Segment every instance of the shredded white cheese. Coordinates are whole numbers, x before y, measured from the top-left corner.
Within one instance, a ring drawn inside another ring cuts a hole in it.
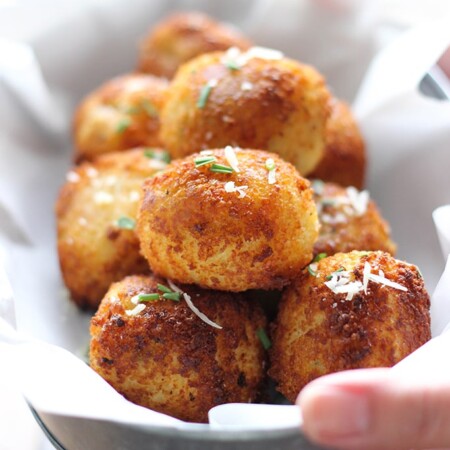
[[[94,168],[93,167],[89,167],[86,169],[86,173],[89,178],[93,178],[97,176],[98,175],[98,171]]]
[[[213,151],[211,150],[204,150],[200,151],[200,154],[205,156],[209,156],[213,155]]]
[[[234,171],[238,173],[240,172],[239,167],[239,163],[234,148],[230,146],[226,146],[224,150],[225,157],[230,166],[232,167]]]
[[[276,182],[276,169],[273,169],[269,171],[268,176],[268,184],[275,184]]]
[[[131,202],[135,202],[139,200],[140,198],[140,193],[137,191],[131,191],[129,195],[129,199]]]
[[[351,186],[346,189],[347,195],[354,210],[356,214],[356,216],[360,216],[364,214],[367,210],[369,199],[369,194],[367,190],[359,191]]]
[[[384,285],[398,290],[407,291],[406,287],[390,280],[385,277],[383,271],[379,270],[379,275],[372,273],[372,266],[367,262],[365,262],[363,273],[363,281],[356,280],[354,281],[350,281],[350,272],[347,271],[335,272],[331,274],[331,280],[324,282],[325,285],[336,294],[340,294],[347,293],[346,300],[352,300],[354,295],[362,291],[366,294],[369,281]]]
[[[210,79],[207,84],[212,88],[217,86],[218,82],[218,79]]]
[[[174,291],[180,293],[183,297],[186,302],[186,303],[191,310],[196,315],[203,321],[209,325],[213,327],[218,329],[222,329],[222,327],[216,323],[211,320],[196,307],[195,306],[192,301],[190,296],[186,293],[184,292],[170,280],[167,280],[170,288]]]
[[[369,276],[371,272],[371,268],[370,264],[366,261],[364,266],[363,275],[363,285],[364,293],[367,294],[367,288],[369,280]]]
[[[251,82],[247,81],[243,81],[241,84],[241,90],[244,91],[248,91],[252,90],[254,86]]]
[[[141,304],[137,304],[134,308],[130,310],[126,310],[125,313],[129,316],[135,316],[141,312],[145,309],[145,304],[139,303]]]
[[[248,61],[255,58],[267,60],[279,60],[283,58],[283,53],[277,50],[272,49],[264,47],[255,46],[244,52],[242,52],[236,47],[232,47],[228,49],[221,59],[221,62],[226,65],[236,65],[238,69],[243,67]]]
[[[94,194],[94,202],[97,204],[111,204],[114,200],[114,199],[113,195],[105,191],[99,191]]]
[[[80,178],[79,174],[73,171],[69,171],[66,176],[66,180],[69,182],[75,183],[79,181],[80,179]]]
[[[369,280],[392,288],[403,291],[407,291],[408,289],[404,286],[390,280],[382,276],[374,274],[370,274],[369,276]]]
[[[242,56],[246,62],[251,59],[256,58],[267,60],[279,60],[283,58],[284,54],[280,51],[266,47],[254,46],[242,54]]]
[[[230,180],[230,182],[225,183],[224,188],[225,191],[229,193],[238,192],[239,194],[239,198],[242,198],[246,196],[246,194],[245,190],[249,187],[245,185],[241,186],[236,186],[234,182]]]

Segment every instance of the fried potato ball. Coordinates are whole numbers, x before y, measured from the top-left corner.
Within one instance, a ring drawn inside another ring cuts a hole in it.
[[[160,160],[164,155],[162,151],[152,150],[136,149],[125,153],[121,152],[101,156],[93,162],[85,162],[68,173],[66,183],[61,189],[56,206],[59,260],[64,281],[70,292],[73,300],[81,307],[96,308],[112,282],[117,281],[130,274],[149,272],[148,264],[140,254],[138,238],[133,230],[138,208],[138,202],[142,194],[141,186],[144,180],[166,166],[165,162]]]
[[[188,307],[183,294],[178,301],[163,298],[161,283],[166,290],[170,284],[165,280],[150,276],[131,276],[111,286],[91,323],[90,366],[119,392],[132,402],[187,421],[206,422],[209,409],[220,404],[232,402],[250,402],[256,399],[264,377],[265,353],[258,336],[267,324],[258,304],[247,301],[239,294],[209,291],[192,286],[180,286],[200,311],[221,328],[216,328],[204,322]],[[159,299],[135,304],[138,294],[156,294]]]
[[[314,192],[314,197],[317,207],[320,225],[319,237],[314,246],[314,254],[324,253],[330,255],[340,252],[348,252],[354,250],[378,250],[385,251],[394,255],[396,251],[396,244],[390,239],[390,229],[388,224],[382,217],[374,201],[370,200],[368,191],[359,191],[353,187],[344,188],[333,183],[324,183],[319,180],[314,180],[312,184]]]
[[[172,162],[166,170],[145,182],[143,200],[138,217],[137,231],[141,244],[141,251],[148,261],[153,272],[181,283],[194,284],[208,288],[235,292],[250,289],[281,289],[312,259],[312,249],[318,233],[317,215],[309,182],[300,176],[293,166],[275,155],[264,151],[227,148],[197,154]],[[221,173],[223,165],[230,173]],[[238,171],[232,169],[233,164]]]
[[[200,56],[182,66],[174,79],[161,115],[161,138],[174,157],[182,157],[206,148],[218,148],[230,145],[267,150],[278,154],[285,160],[294,164],[303,176],[307,176],[314,168],[322,157],[325,145],[325,129],[329,112],[329,94],[322,77],[313,68],[285,58],[277,51],[252,47],[247,53],[218,52]]]
[[[204,14],[197,12],[176,13],[162,21],[153,29],[148,34],[141,43],[138,66],[139,71],[148,73],[163,77],[172,78],[179,66],[191,59],[202,54],[217,51],[227,50],[231,47],[236,47],[246,51],[252,44],[237,30],[233,27],[216,21]]]
[[[329,373],[350,369],[392,366],[412,352],[431,338],[429,309],[430,301],[419,271],[415,266],[395,259],[387,253],[381,252],[354,252],[340,253],[311,264],[284,292],[272,338],[270,374],[278,384],[278,390],[293,402],[302,388],[313,379]]]
[[[353,186],[361,190],[364,184],[366,161],[365,145],[357,124],[348,105],[344,102],[331,97],[330,104],[331,113],[326,125],[326,141],[324,153],[318,164],[309,175],[310,178],[315,178],[330,182],[334,182],[343,186]]]
[[[76,112],[74,119],[75,161],[79,162],[83,160],[91,160],[98,155],[110,152],[125,150],[139,146],[162,146],[159,137],[160,121],[159,116],[164,102],[168,84],[167,80],[144,74],[129,74],[112,79],[90,94],[83,100]]]

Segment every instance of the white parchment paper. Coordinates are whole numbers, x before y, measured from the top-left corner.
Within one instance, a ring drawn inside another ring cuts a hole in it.
[[[24,62],[33,65],[29,73],[38,74],[33,83],[37,90],[33,95],[47,106],[41,111],[20,97],[20,85],[3,58],[0,74],[0,121],[4,130],[0,135],[0,242],[5,256],[3,264],[15,298],[15,317],[20,335],[0,318],[0,350],[17,374],[17,381],[28,399],[37,410],[76,416],[103,418],[129,423],[185,428],[191,425],[127,402],[73,354],[81,356],[87,348],[89,315],[81,312],[69,301],[60,276],[56,252],[53,204],[70,163],[69,119],[73,107],[83,95],[107,78],[133,69],[136,57],[136,40],[170,8],[164,1],[135,0],[131,9],[128,1],[112,0],[108,2],[88,2],[74,14],[30,39],[31,48],[23,49]],[[354,106],[367,142],[370,160],[369,187],[383,214],[391,222],[394,238],[399,244],[399,257],[420,266],[431,293],[444,270],[444,262],[432,221],[432,212],[436,207],[450,203],[450,102],[441,102],[422,96],[417,88],[422,77],[450,42],[450,22],[443,21],[407,34],[375,59],[365,79]],[[258,44],[281,48],[287,55],[318,65],[337,95],[352,100],[376,48],[377,15],[372,6],[375,2],[351,0],[329,1],[248,1],[210,2],[192,1],[171,2],[170,7],[198,7],[240,26]],[[298,409],[290,406],[227,405],[213,409],[211,427],[230,429],[276,428],[298,426],[301,421]],[[450,321],[450,270],[448,264],[434,295],[432,310],[433,332],[439,336]],[[425,360],[439,361],[448,344],[445,333],[409,357],[400,365],[414,371]],[[448,252],[450,222],[448,214],[437,218],[440,242]],[[11,291],[1,289],[0,311],[8,311],[8,320],[13,321]]]

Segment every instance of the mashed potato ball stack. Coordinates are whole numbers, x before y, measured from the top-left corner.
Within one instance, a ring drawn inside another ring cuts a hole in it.
[[[173,14],[157,24],[142,41],[139,54],[138,70],[144,72],[171,79],[180,65],[199,55],[215,51],[224,51],[233,46],[245,50],[251,46],[250,42],[236,29],[230,25],[218,22],[206,15],[198,12],[186,12]]]
[[[112,79],[90,94],[82,101],[76,112],[74,120],[74,137],[76,150],[75,161],[90,160],[99,155],[110,152],[125,150],[139,146],[162,146],[159,137],[160,121],[159,117],[164,101],[168,83],[165,79],[143,74],[129,74]]]
[[[206,422],[209,409],[220,404],[234,402],[250,402],[256,399],[264,377],[265,353],[259,335],[264,333],[266,322],[261,309],[254,303],[238,294],[208,291],[192,286],[177,286],[169,281],[151,276],[131,276],[111,286],[91,323],[90,366],[119,392],[132,402],[187,421]]]
[[[66,184],[61,188],[56,207],[58,234],[58,251],[62,275],[74,301],[81,307],[96,308],[111,283],[133,273],[148,273],[148,265],[145,259],[140,255],[139,242],[134,230],[139,201],[141,197],[141,186],[145,179],[153,175],[166,166],[165,158],[167,153],[154,149],[137,149],[127,152],[112,153],[100,157],[93,162],[86,162],[68,172]]]
[[[263,151],[227,147],[223,149],[210,150],[173,161],[166,170],[145,182],[143,199],[138,217],[137,232],[140,239],[142,252],[154,273],[182,283],[193,284],[208,288],[229,291],[244,291],[248,289],[280,289],[290,282],[312,258],[313,246],[318,234],[318,224],[315,204],[309,182],[300,176],[293,166],[276,155]]]
[[[173,157],[182,157],[206,148],[220,148],[229,145],[267,150],[278,154],[285,160],[295,165],[302,175],[307,176],[316,166],[322,157],[325,145],[325,130],[329,113],[329,94],[323,78],[314,68],[286,58],[278,51],[255,46],[244,53],[234,47],[226,52],[218,52],[202,55],[183,65],[173,79],[161,117],[161,138]]]
[[[278,390],[293,402],[302,388],[310,381],[325,374],[349,369],[392,366],[422,345],[431,338],[429,309],[430,300],[421,275],[416,266],[395,259],[389,254],[382,252],[362,252],[355,251],[348,253],[339,253],[312,263],[303,272],[284,292],[273,334],[273,345],[271,351],[271,367],[268,373],[278,382]]]
[[[314,180],[312,184],[320,225],[319,237],[314,247],[314,254],[324,253],[330,255],[340,252],[349,252],[353,250],[382,250],[394,255],[397,247],[390,237],[390,229],[388,224],[382,217],[375,203],[371,199],[368,191],[360,191],[353,187],[344,188],[333,183],[325,183],[319,180]]]

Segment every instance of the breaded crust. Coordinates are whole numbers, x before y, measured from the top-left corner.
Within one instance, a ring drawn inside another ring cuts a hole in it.
[[[132,228],[137,214],[138,202],[142,195],[141,186],[145,179],[165,167],[165,163],[159,160],[146,157],[144,149],[136,149],[128,152],[114,153],[102,156],[92,163],[86,162],[69,172],[66,183],[61,189],[56,205],[56,214],[58,233],[58,253],[62,275],[73,300],[81,307],[96,308],[111,283],[117,281],[130,274],[149,272],[148,265],[140,253],[138,239],[133,229],[122,228],[128,223]],[[124,226],[119,224],[120,219],[125,222]]]
[[[314,197],[317,207],[320,226],[319,237],[314,246],[314,254],[324,253],[331,255],[340,252],[349,252],[353,250],[380,250],[395,255],[397,245],[390,239],[390,227],[381,215],[374,201],[369,199],[369,193],[365,191],[359,191],[352,187],[344,188],[332,183],[325,183],[315,179],[312,183],[314,191]]]
[[[277,381],[279,390],[293,403],[302,388],[310,381],[325,374],[349,369],[392,366],[430,339],[430,300],[419,271],[415,266],[396,260],[386,252],[355,252],[340,253],[324,259],[303,272],[283,294],[278,317],[273,330],[273,345],[270,352],[271,364],[269,375]],[[347,293],[335,293],[324,283],[332,281],[332,273],[343,275],[342,268],[349,272],[349,283],[359,281],[364,284],[364,270],[366,261],[373,275],[387,279],[404,287],[405,291],[372,280],[368,281],[366,294],[363,288],[347,300]]]
[[[138,70],[144,72],[171,79],[180,65],[199,55],[215,51],[224,51],[231,47],[235,47],[245,50],[251,46],[249,40],[233,27],[216,21],[202,13],[195,12],[175,13],[157,24],[148,34],[141,43],[139,55]]]
[[[88,95],[80,104],[74,117],[73,130],[75,145],[74,161],[79,162],[85,160],[91,160],[101,154],[128,149],[139,146],[162,146],[159,138],[160,120],[159,116],[164,102],[168,84],[167,80],[144,74],[128,74],[110,80]]]
[[[256,331],[267,326],[262,312],[256,303],[244,299],[241,295],[203,290],[193,286],[178,286],[190,295],[196,307],[210,319],[220,325],[223,329],[216,329],[199,319],[188,307],[183,298],[178,302],[170,300],[160,300],[145,303],[145,309],[137,315],[131,316],[126,313],[136,306],[130,301],[136,294],[158,292],[158,283],[168,285],[167,281],[151,276],[132,276],[112,285],[91,322],[90,364],[92,368],[129,400],[140,405],[192,422],[206,422],[208,410],[214,406],[230,402],[247,402],[256,400],[264,375],[265,353]]]
[[[142,253],[147,259],[153,272],[181,283],[196,284],[206,288],[238,292],[250,289],[279,289],[289,283],[312,258],[312,251],[318,230],[317,216],[309,182],[300,176],[293,166],[275,155],[264,151],[234,149],[239,165],[239,173],[216,173],[211,171],[212,163],[196,167],[195,160],[206,155],[195,154],[180,160],[173,161],[164,172],[145,182],[143,200],[138,217],[137,233],[140,239]],[[217,164],[228,165],[224,149],[210,151]],[[269,172],[266,167],[267,159],[273,159],[275,167],[275,182],[269,185]],[[226,191],[229,182],[233,183],[231,192]]]
[[[331,98],[329,103],[331,113],[326,126],[326,143],[324,152],[322,157],[318,164],[309,175],[310,178],[314,178],[329,182],[333,182],[345,186],[353,186],[359,189],[363,189],[366,169],[366,159],[365,145],[357,124],[348,105],[346,103],[335,98]]]
[[[278,154],[285,160],[295,165],[302,175],[307,176],[321,159],[325,144],[325,129],[329,111],[329,94],[322,76],[313,68],[285,58],[274,60],[251,58],[237,70],[230,69],[224,61],[227,56],[222,51],[198,57],[182,66],[173,81],[161,117],[161,139],[174,157],[182,157],[206,148],[219,148],[228,145],[267,150]]]

